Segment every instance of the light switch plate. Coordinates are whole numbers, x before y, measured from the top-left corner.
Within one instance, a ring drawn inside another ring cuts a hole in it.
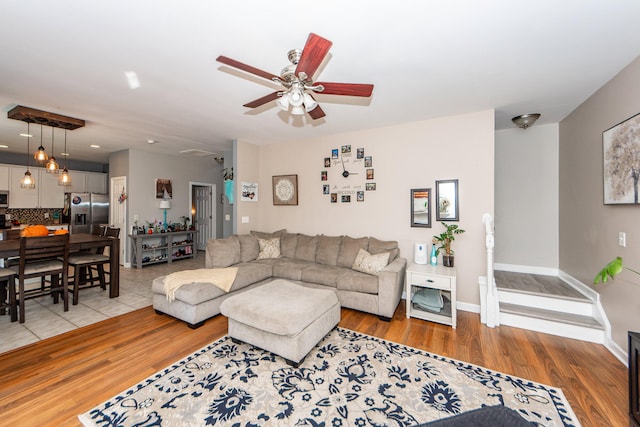
[[[244,223],[249,223],[249,218],[248,216],[244,216],[241,218],[241,222]]]

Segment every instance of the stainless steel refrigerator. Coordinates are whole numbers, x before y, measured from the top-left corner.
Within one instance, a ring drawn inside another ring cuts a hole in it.
[[[68,222],[70,233],[91,233],[94,225],[107,225],[109,218],[109,197],[107,194],[87,193],[65,193],[65,208],[63,214],[63,221]]]

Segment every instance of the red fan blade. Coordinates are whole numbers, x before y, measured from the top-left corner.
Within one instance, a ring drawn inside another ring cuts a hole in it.
[[[338,83],[316,82],[313,86],[321,85],[325,88],[323,91],[317,93],[333,95],[343,95],[363,97],[367,97],[371,96],[374,86],[370,84],[360,84],[342,83]]]
[[[241,70],[258,76],[264,78],[268,80],[272,80],[275,78],[280,79],[280,76],[278,76],[240,62],[224,56],[219,56],[216,60],[224,64]]]
[[[317,105],[314,109],[308,112],[308,113],[313,120],[316,120],[326,116],[325,112],[321,109],[320,105]]]
[[[265,104],[278,98],[278,92],[274,92],[261,98],[260,98],[246,104],[244,104],[244,107],[253,108],[255,108]]]
[[[310,33],[295,71],[295,75],[298,76],[300,72],[304,72],[310,78],[312,78],[328,52],[332,45],[332,42],[321,37],[313,33]]]

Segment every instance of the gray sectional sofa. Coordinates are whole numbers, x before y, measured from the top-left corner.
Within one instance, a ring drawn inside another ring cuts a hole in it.
[[[401,298],[407,261],[399,256],[397,241],[382,241],[372,237],[354,238],[347,236],[304,235],[281,230],[273,233],[253,232],[243,235],[234,235],[224,239],[212,239],[208,241],[206,251],[206,268],[238,267],[238,272],[230,291],[226,293],[214,286],[196,283],[185,285],[176,291],[174,301],[167,301],[163,287],[163,277],[156,278],[153,283],[153,304],[156,312],[169,314],[185,321],[192,327],[200,326],[205,320],[220,313],[219,306],[228,296],[259,286],[278,278],[285,279],[304,286],[334,289],[342,306],[374,314],[388,320],[392,317]],[[363,261],[361,249],[372,256],[366,260],[383,258],[383,263],[375,268],[372,275],[361,271],[369,271],[370,265],[362,262],[355,266],[359,271],[353,270],[354,262]]]

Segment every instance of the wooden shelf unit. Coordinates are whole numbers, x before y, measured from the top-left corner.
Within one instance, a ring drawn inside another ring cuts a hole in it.
[[[167,262],[170,263],[175,260],[190,258],[194,257],[196,253],[195,240],[196,230],[181,231],[149,234],[130,234],[132,250],[132,264],[139,268],[148,265]]]
[[[412,263],[406,270],[406,318],[413,317],[429,321],[450,325],[455,329],[456,327],[457,312],[456,307],[457,300],[456,291],[456,271],[455,267],[446,267],[439,265],[433,266],[428,264],[424,265]],[[413,295],[422,288],[438,289],[442,294],[445,301],[443,309],[439,312],[435,312],[417,307],[412,303]]]

